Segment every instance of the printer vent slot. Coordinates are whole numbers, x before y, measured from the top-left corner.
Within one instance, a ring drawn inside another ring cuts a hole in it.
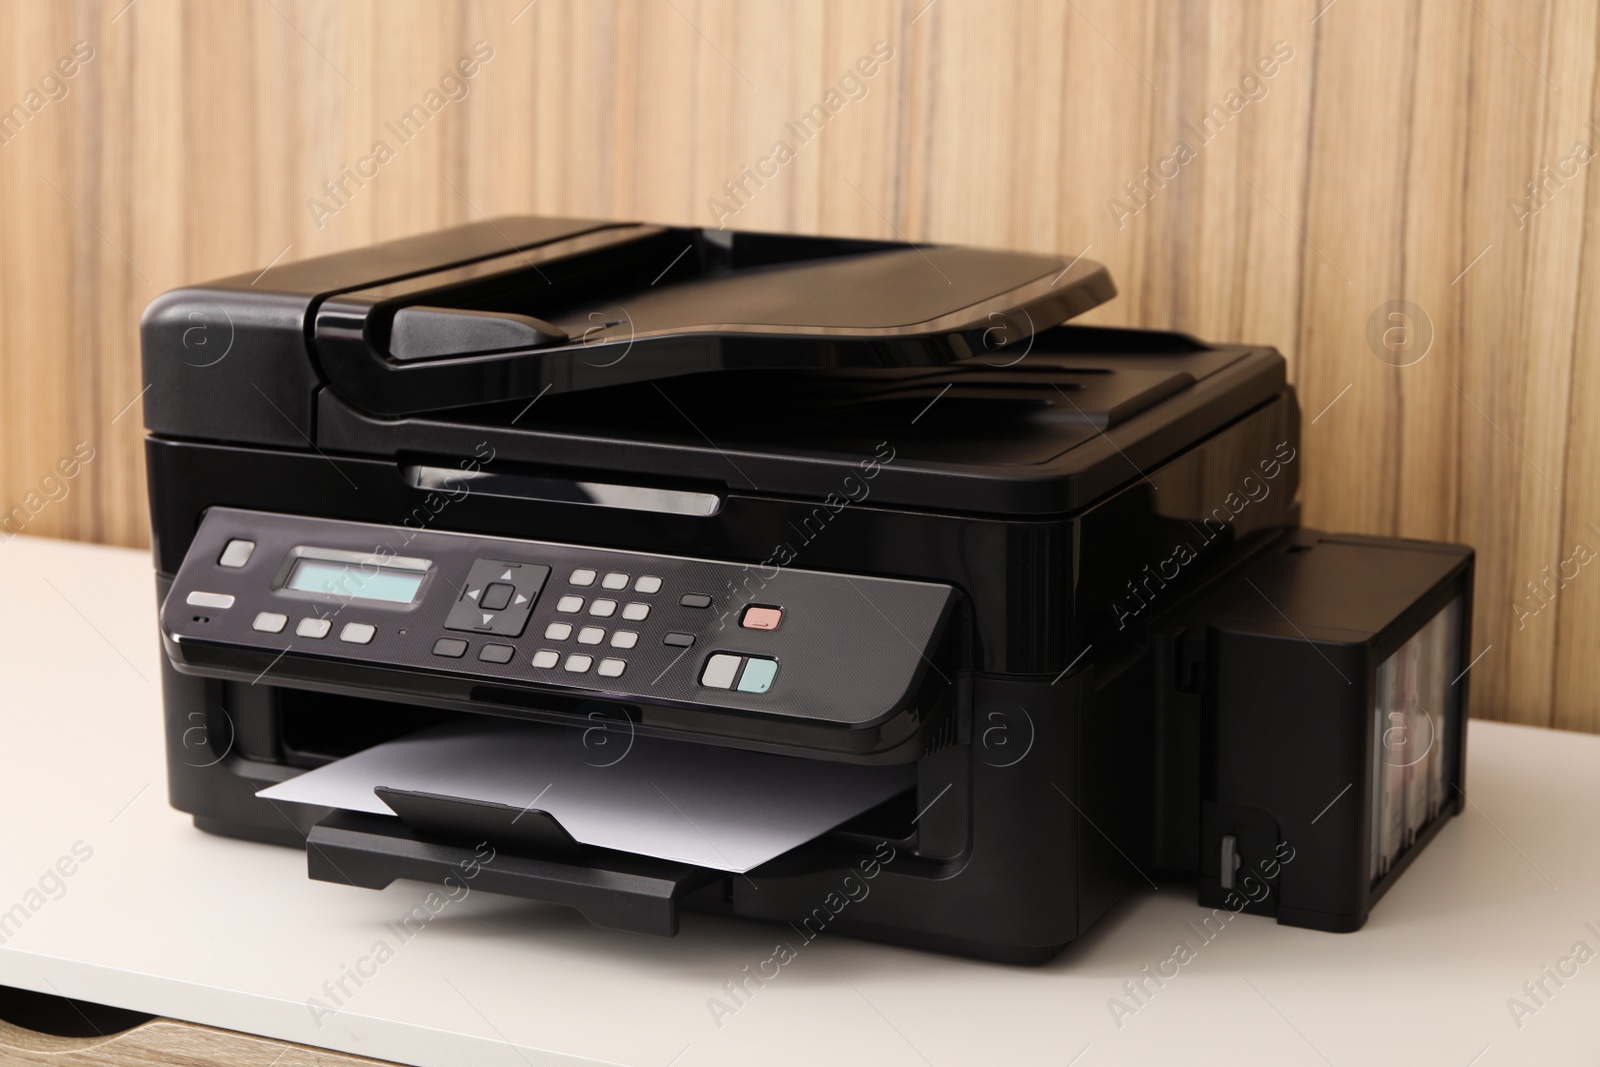
[[[715,486],[697,484],[692,488],[650,484],[624,484],[590,479],[576,474],[548,471],[511,471],[506,469],[467,471],[455,466],[410,465],[405,468],[406,481],[418,489],[443,492],[453,497],[471,495],[571,503],[665,514],[710,517],[721,511],[722,499]]]
[[[872,844],[881,841],[907,841],[912,839],[916,831],[917,793],[915,789],[907,789],[840,825],[827,836],[832,842],[841,843],[851,840],[869,850]]]
[[[623,715],[636,724],[642,720],[642,711],[635,705],[609,700],[602,701],[587,697],[570,697],[548,692],[517,689],[504,686],[479,685],[472,688],[470,698],[474,703],[498,705],[571,716],[587,720],[592,719],[598,714],[603,720],[620,726]]]
[[[316,767],[370,747],[456,718],[456,713],[398,703],[309,690],[278,688],[276,694],[281,745],[285,763],[300,767]]]

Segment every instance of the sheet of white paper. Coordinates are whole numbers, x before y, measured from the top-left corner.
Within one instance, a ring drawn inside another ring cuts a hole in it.
[[[258,792],[264,798],[379,814],[393,814],[373,792],[380,786],[546,811],[581,843],[740,873],[816,837],[914,784],[912,765],[858,766],[548,725],[483,718],[434,728],[374,747]]]

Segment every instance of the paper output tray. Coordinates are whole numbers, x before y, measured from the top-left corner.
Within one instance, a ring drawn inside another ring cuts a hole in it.
[[[381,890],[397,879],[466,886],[472,889],[573,907],[598,927],[667,936],[678,933],[678,898],[717,879],[722,873],[704,867],[579,845],[545,812],[421,793],[379,789],[377,794],[397,812],[397,817],[338,811],[313,827],[307,839],[308,874],[313,879]]]

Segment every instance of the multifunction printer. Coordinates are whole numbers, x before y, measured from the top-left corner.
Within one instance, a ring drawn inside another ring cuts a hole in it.
[[[786,924],[787,937],[843,934],[1010,962],[1047,961],[1126,895],[1175,878],[1195,885],[1200,904],[1329,931],[1352,931],[1462,803],[1473,553],[1465,546],[1314,531],[1300,526],[1301,413],[1280,353],[1262,345],[1205,343],[1177,333],[1070,324],[1116,292],[1102,265],[1048,254],[529,216],[499,219],[176,290],[157,298],[142,319],[148,475],[160,617],[170,802],[206,832],[305,849],[311,877],[363,887],[473,876],[472,887],[572,909],[603,927],[671,936],[686,910]]]

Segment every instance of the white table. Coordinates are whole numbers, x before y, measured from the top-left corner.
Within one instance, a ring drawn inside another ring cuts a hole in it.
[[[1469,811],[1446,828],[1355,935],[1324,934],[1240,916],[1208,945],[1186,924],[1201,920],[1192,886],[1177,885],[1130,900],[1049,966],[1031,969],[976,963],[824,935],[718,1027],[707,1005],[742,968],[766,960],[785,928],[689,914],[675,940],[595,930],[575,912],[477,893],[449,906],[378,969],[319,1025],[306,1003],[369,953],[429,887],[399,882],[381,893],[307,880],[303,852],[206,836],[165,803],[153,582],[148,554],[17,537],[0,553],[0,817],[0,912],[19,902],[64,855],[93,850],[0,948],[0,983],[417,1065],[618,1063],[658,1067],[712,1064],[1242,1064],[1594,1064],[1600,1060],[1600,957],[1585,964],[1518,1026],[1507,1003],[1569,954],[1577,941],[1600,951],[1600,738],[1480,722],[1470,727]],[[1165,959],[1182,939],[1197,956],[1118,1028],[1107,1005],[1142,968]]]

